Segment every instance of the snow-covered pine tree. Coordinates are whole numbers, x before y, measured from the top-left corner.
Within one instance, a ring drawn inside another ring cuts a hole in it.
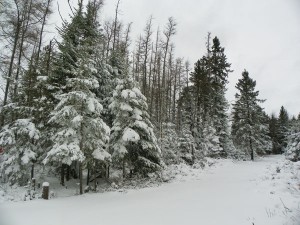
[[[211,47],[210,34],[208,34],[207,47],[207,54],[195,63],[194,71],[191,74],[190,80],[194,87],[194,95],[196,107],[196,119],[198,132],[207,132],[210,130],[209,134],[211,135],[212,130],[214,134],[209,139],[205,140],[207,136],[202,133],[201,144],[206,143],[200,148],[207,148],[203,146],[212,146],[208,149],[215,150],[211,152],[205,150],[207,154],[216,157],[220,156],[225,157],[230,150],[229,123],[227,112],[228,104],[225,96],[228,73],[231,73],[230,65],[227,61],[223,46],[222,48],[219,40],[216,36]],[[220,147],[215,146],[216,144]],[[209,143],[211,141],[214,143]]]
[[[292,161],[300,161],[300,132],[290,134],[287,138],[287,145],[285,155],[286,153],[286,158]]]
[[[179,132],[180,139],[179,140],[179,146],[180,156],[186,163],[193,164],[195,160],[202,160],[205,153],[202,147],[201,138],[201,133],[197,125],[196,118],[197,112],[197,108],[195,99],[197,95],[195,95],[195,86],[186,86],[183,90],[179,99],[178,105],[182,111],[181,114],[181,129]]]
[[[230,68],[231,64],[227,60],[225,53],[225,48],[221,47],[219,39],[215,37],[212,44],[211,51],[208,46],[208,60],[207,62],[208,72],[211,79],[211,92],[212,106],[211,110],[210,115],[213,121],[213,125],[217,135],[219,136],[220,149],[219,156],[226,156],[230,149],[226,149],[229,145],[229,121],[227,113],[228,107],[228,103],[225,97],[226,87],[228,75],[232,71]],[[208,38],[208,42],[210,41]]]
[[[201,135],[201,143],[203,152],[205,156],[214,157],[220,157],[223,149],[222,148],[220,145],[220,138],[217,133],[212,123],[212,121],[207,118],[205,119],[204,120]]]
[[[6,150],[3,156],[3,161],[0,167],[3,177],[8,179],[9,184],[19,183],[21,185],[25,185],[30,178],[30,176],[33,172],[33,165],[36,159],[36,153],[39,147],[38,141],[40,137],[40,133],[31,119],[18,119],[13,122],[7,125],[3,126],[0,135],[0,146]],[[14,107],[10,104],[5,106],[8,107]]]
[[[194,70],[191,74],[190,81],[192,82],[192,86],[185,88],[182,94],[181,99],[183,105],[185,118],[185,124],[188,123],[196,144],[197,145],[197,149],[201,151],[204,156],[208,154],[207,144],[210,145],[208,140],[203,134],[206,125],[211,122],[211,118],[208,116],[210,112],[212,106],[211,95],[211,83],[209,75],[206,64],[207,60],[207,56],[203,56],[202,58],[195,63]],[[210,121],[205,121],[207,119]]]
[[[153,129],[153,125],[150,121],[147,111],[147,106],[146,99],[142,93],[141,93],[132,77],[125,73],[126,74],[121,74],[122,79],[118,79],[118,84],[113,94],[112,102],[109,106],[114,116],[113,125],[110,140],[110,150],[114,160],[118,161],[123,163],[123,175],[125,176],[125,167],[127,163],[132,172],[144,175],[144,177],[147,173],[156,171],[160,169],[162,165],[161,154]]]
[[[284,152],[284,148],[287,146],[286,137],[288,136],[289,128],[289,116],[287,110],[282,106],[281,106],[278,118],[279,128],[279,143],[281,147],[281,151]]]
[[[1,166],[3,173],[7,175],[8,179],[11,184],[18,182],[20,185],[25,184],[28,179],[34,177],[34,166],[42,152],[40,145],[40,140],[41,134],[39,125],[42,119],[38,116],[40,112],[38,101],[41,96],[36,87],[38,82],[37,79],[37,74],[34,69],[34,65],[33,65],[35,53],[33,53],[27,70],[25,71],[17,88],[14,89],[14,95],[11,99],[12,103],[5,105],[0,112],[7,115],[5,118],[6,125],[1,128],[0,135],[0,145],[5,148],[4,160]]]
[[[262,154],[271,149],[271,141],[268,135],[267,123],[263,109],[259,105],[263,100],[258,99],[259,91],[255,91],[256,81],[255,81],[249,77],[249,73],[245,70],[242,74],[242,78],[238,80],[236,87],[238,89],[239,93],[236,94],[236,100],[233,106],[233,111],[232,134],[233,140],[235,145],[239,150],[244,151],[247,155],[251,155],[251,160],[254,160],[254,154],[258,153]]]
[[[101,118],[101,114],[103,107],[92,91],[98,88],[99,84],[94,75],[96,73],[94,56],[91,43],[90,36],[86,36],[85,30],[80,24],[85,22],[82,13],[82,7],[80,4],[72,21],[69,26],[65,26],[65,33],[63,33],[63,43],[60,48],[61,52],[58,58],[58,65],[65,65],[63,69],[62,73],[56,75],[58,81],[57,86],[62,86],[63,93],[57,93],[56,97],[59,101],[52,113],[49,122],[55,126],[56,130],[52,138],[53,145],[44,161],[46,163],[52,161],[56,161],[60,163],[69,165],[73,162],[79,162],[80,194],[83,194],[82,183],[82,170],[86,163],[90,163],[96,159],[104,163],[110,163],[110,155],[106,150],[106,145],[108,142],[110,129]],[[65,74],[68,75],[60,80],[60,76]],[[70,28],[74,33],[70,35]]]
[[[99,87],[95,90],[94,91],[100,102],[103,106],[103,110],[102,113],[103,119],[107,124],[107,125],[111,127],[113,118],[108,106],[110,105],[111,101],[111,97],[114,89],[116,85],[116,75],[114,72],[113,68],[108,64],[103,59],[96,56],[96,60],[95,58],[97,73],[96,72],[95,76],[99,83]]]
[[[292,161],[300,161],[300,115],[299,113],[297,120],[294,120],[291,124],[289,129],[289,133],[286,138],[286,141],[287,145],[285,149],[285,152],[286,158]]]
[[[272,143],[272,153],[275,154],[280,154],[282,152],[280,143],[279,142],[279,125],[278,120],[275,115],[276,114],[271,114],[271,117],[269,119],[269,136],[271,137]]]
[[[164,123],[162,124],[163,128],[163,133],[162,138],[159,138],[158,142],[160,145],[162,156],[163,161],[168,165],[173,164],[177,164],[180,160],[180,158],[178,150],[180,140],[176,131],[176,125],[172,123]]]
[[[93,91],[96,95],[103,107],[102,113],[103,119],[107,124],[108,126],[112,126],[112,116],[108,109],[111,99],[112,93],[116,85],[115,82],[116,74],[114,74],[114,71],[111,66],[107,63],[107,59],[103,53],[105,50],[105,42],[100,25],[98,21],[97,16],[101,7],[102,7],[103,1],[89,1],[86,7],[86,12],[84,18],[83,17],[85,26],[84,25],[85,32],[84,36],[90,47],[89,52],[94,56],[93,58],[95,62],[95,68],[94,75],[99,83],[99,87]]]
[[[256,153],[260,155],[266,154],[270,154],[272,151],[272,141],[270,136],[269,135],[268,116],[265,112],[261,106],[257,107],[256,114],[255,113],[256,119],[254,120],[258,121],[258,122],[255,127],[256,131],[259,135],[257,137],[255,141],[256,149]]]
[[[98,81],[92,76],[93,63],[85,53],[82,58],[78,56],[78,68],[76,72],[76,77],[67,79],[67,86],[70,91],[59,95],[57,97],[60,101],[57,105],[52,113],[52,116],[49,122],[57,125],[58,129],[52,139],[54,144],[52,148],[48,153],[45,162],[56,161],[69,165],[74,161],[83,162],[84,160],[88,161],[93,159],[97,159],[106,162],[110,162],[110,154],[106,150],[106,144],[108,141],[110,129],[103,121],[101,118],[101,112],[103,108],[94,94],[90,90],[98,87]]]

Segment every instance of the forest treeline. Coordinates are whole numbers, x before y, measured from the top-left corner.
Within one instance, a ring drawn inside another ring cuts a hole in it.
[[[124,24],[119,18],[119,0],[116,5],[114,20],[100,22],[99,19],[103,5],[103,0],[78,1],[77,7],[70,6],[70,18],[63,18],[62,26],[58,28],[60,40],[52,39],[46,43],[45,38],[49,17],[54,11],[53,0],[2,0],[1,5],[1,50],[0,61],[3,84],[3,96],[0,119],[1,124],[0,145],[4,153],[1,157],[1,167],[2,179],[6,182],[24,184],[29,179],[37,176],[40,169],[59,176],[62,184],[71,177],[80,179],[80,193],[83,193],[83,169],[88,171],[87,180],[95,180],[99,173],[108,178],[112,168],[122,170],[124,178],[132,176],[144,176],[162,169],[167,165],[182,162],[190,164],[208,157],[229,157],[239,159],[254,159],[256,155],[288,153],[288,157],[293,160],[299,160],[300,138],[300,116],[291,119],[283,106],[278,115],[267,115],[261,105],[265,101],[259,98],[259,92],[256,88],[256,81],[252,79],[248,71],[244,70],[236,86],[237,92],[229,114],[229,104],[225,96],[228,79],[232,70],[220,40],[208,33],[205,45],[207,50],[193,66],[182,58],[175,56],[173,38],[177,31],[177,21],[171,16],[162,29],[154,29],[153,18],[149,17],[138,40],[132,42],[130,35],[132,23]]]

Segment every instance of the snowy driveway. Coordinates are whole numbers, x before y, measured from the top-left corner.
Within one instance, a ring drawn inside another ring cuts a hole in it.
[[[282,156],[270,156],[255,162],[238,162],[234,163],[228,160],[221,161],[216,167],[202,171],[199,175],[185,179],[185,181],[177,181],[157,187],[148,188],[137,190],[130,190],[126,193],[122,192],[114,192],[98,194],[87,194],[80,196],[53,199],[48,201],[41,200],[13,203],[3,203],[0,207],[0,225],[7,225],[139,225],[260,225],[300,225],[300,219],[300,193],[297,187],[299,183],[299,164],[295,164],[284,161]]]

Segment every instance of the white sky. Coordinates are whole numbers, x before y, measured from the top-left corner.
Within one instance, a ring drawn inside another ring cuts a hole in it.
[[[168,17],[173,16],[178,24],[176,35],[173,39],[176,57],[183,57],[191,62],[191,67],[205,52],[205,39],[209,31],[214,36],[218,36],[223,47],[234,72],[229,75],[229,82],[227,96],[229,101],[233,101],[236,90],[234,87],[244,68],[248,70],[251,77],[257,81],[257,88],[260,92],[260,98],[268,100],[263,104],[268,114],[275,112],[277,115],[282,104],[291,115],[297,115],[300,111],[300,0],[294,0],[180,0],[121,0],[119,18],[126,23],[133,22],[131,39],[135,40],[143,30],[148,18],[153,14],[154,20],[154,30],[159,25],[162,30],[167,21]],[[114,18],[114,11],[117,0],[106,0],[102,13],[102,19]],[[68,8],[65,0],[59,0],[62,14],[67,16]],[[59,25],[59,16],[55,15],[53,19]],[[70,0],[76,4],[76,0]]]

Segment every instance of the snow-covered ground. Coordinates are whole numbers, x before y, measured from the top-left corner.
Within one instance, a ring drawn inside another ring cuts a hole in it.
[[[159,186],[134,190],[107,192],[95,194],[91,193],[78,196],[54,198],[50,200],[39,200],[20,202],[7,202],[0,203],[0,225],[7,225],[95,225],[184,225],[200,224],[208,225],[300,225],[300,163],[294,163],[284,160],[283,156],[269,156],[253,162],[233,162],[229,160],[222,160],[210,167],[203,169],[189,169],[185,167],[174,169],[173,174],[176,178],[171,182]]]

